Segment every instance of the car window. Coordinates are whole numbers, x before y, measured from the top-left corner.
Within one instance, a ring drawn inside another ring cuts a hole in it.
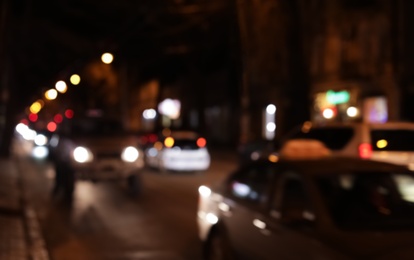
[[[197,140],[191,139],[175,139],[173,147],[179,147],[183,150],[196,150],[200,148],[197,144]]]
[[[301,131],[294,135],[293,134],[293,138],[299,138],[314,139],[318,140],[322,142],[331,150],[339,150],[345,147],[354,135],[354,129],[351,127],[325,127],[323,128],[312,128],[306,132]]]
[[[372,146],[374,151],[414,151],[414,130],[404,130],[400,129],[398,130],[371,130],[371,140]]]
[[[117,135],[125,133],[123,126],[122,121],[113,119],[89,118],[85,119],[80,119],[72,121],[72,133],[77,136],[106,136]]]
[[[324,200],[326,206],[334,223],[341,229],[376,229],[381,230],[401,228],[414,228],[414,209],[413,198],[414,178],[410,175],[400,173],[386,172],[373,172],[367,173],[349,172],[351,173],[335,174],[327,176],[320,176],[316,178],[316,182]]]
[[[310,197],[305,185],[304,181],[300,175],[292,171],[287,171],[289,172],[284,173],[280,181],[276,186],[274,193],[274,200],[271,206],[271,212],[272,216],[280,220],[284,223],[289,224],[294,222],[298,223],[300,221],[313,221],[315,217],[313,212],[313,208],[311,204]]]
[[[245,167],[239,171],[228,180],[226,185],[227,193],[233,198],[240,201],[261,206],[263,206],[268,200],[268,196],[272,183],[276,176],[276,166],[269,164],[252,164]]]

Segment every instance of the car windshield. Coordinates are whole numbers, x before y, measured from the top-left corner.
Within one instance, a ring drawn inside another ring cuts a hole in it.
[[[366,229],[377,230],[414,228],[414,177],[405,173],[381,172],[361,173],[355,172],[353,173],[347,173],[315,177],[317,185],[323,197],[323,199],[334,222],[341,229]]]
[[[199,146],[197,145],[197,141],[193,139],[175,139],[175,141],[173,147],[178,147],[182,149],[183,150],[192,150],[199,149]]]
[[[83,120],[78,120],[73,123],[72,127],[72,131],[74,135],[81,136],[109,136],[122,134],[124,132],[122,122],[118,120],[106,119],[81,119]]]

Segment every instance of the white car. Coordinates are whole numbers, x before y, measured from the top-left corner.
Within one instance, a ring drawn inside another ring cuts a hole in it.
[[[72,166],[76,172],[76,178],[80,180],[103,181],[114,181],[125,180],[132,192],[136,192],[139,187],[140,172],[144,166],[144,153],[138,146],[138,139],[135,134],[123,130],[122,124],[121,120],[109,118],[78,118],[72,123],[70,136],[62,139],[57,135],[50,141],[55,155],[61,154],[65,151],[63,154],[69,154],[71,158],[71,162]]]
[[[188,131],[178,131],[172,133],[161,141],[155,142],[154,145],[146,149],[145,156],[146,162],[148,166],[164,171],[188,171],[186,172],[194,171],[198,172],[207,170],[210,166],[210,162],[211,160],[209,151],[208,151],[206,139],[196,133]]]
[[[376,161],[350,157],[340,157],[333,155],[319,142],[312,140],[309,146],[303,139],[287,147],[283,147],[278,156],[270,154],[267,160],[261,159],[242,166],[217,185],[203,185],[199,187],[199,200],[197,218],[200,239],[203,243],[204,259],[296,259],[300,260],[305,259],[414,259],[414,173],[405,166]]]
[[[406,122],[392,122],[372,124],[370,123],[330,123],[322,125],[317,125],[307,122],[298,130],[288,135],[287,140],[294,139],[315,139],[321,141],[331,150],[333,154],[383,161],[399,164],[414,166],[414,123]]]

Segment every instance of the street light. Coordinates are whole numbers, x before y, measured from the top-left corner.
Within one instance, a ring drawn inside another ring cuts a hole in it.
[[[112,63],[112,62],[114,58],[112,54],[110,53],[104,53],[101,57],[101,59],[103,63],[108,64]]]
[[[53,100],[57,98],[58,92],[54,89],[49,89],[49,90],[45,92],[45,98],[48,100]]]
[[[81,79],[79,75],[75,74],[74,74],[70,77],[70,81],[73,85],[77,85],[79,84]]]
[[[58,81],[55,86],[56,90],[60,92],[61,93],[65,93],[67,90],[67,85],[64,81],[60,80],[62,81]]]

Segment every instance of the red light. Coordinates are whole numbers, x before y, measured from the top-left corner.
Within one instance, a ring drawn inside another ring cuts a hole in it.
[[[32,112],[29,116],[29,120],[32,122],[36,122],[38,119],[38,115],[33,113]]]
[[[359,156],[364,159],[369,159],[371,157],[372,153],[372,148],[371,144],[367,143],[363,143],[359,145]]]
[[[26,125],[30,124],[29,123],[27,119],[23,119],[19,122]]]
[[[155,143],[156,142],[158,138],[157,139],[157,135],[153,134],[149,135],[149,140],[151,143]]]
[[[206,139],[201,137],[202,138],[198,138],[197,141],[197,145],[201,148],[205,147],[207,142],[206,143]]]
[[[74,114],[73,110],[69,109],[68,108],[65,112],[65,114],[66,118],[70,119],[73,118]]]
[[[52,132],[56,131],[57,127],[57,124],[54,122],[49,122],[47,126],[47,129],[51,132]]]
[[[63,116],[60,114],[56,114],[54,117],[54,121],[59,124],[60,123],[63,121]]]

